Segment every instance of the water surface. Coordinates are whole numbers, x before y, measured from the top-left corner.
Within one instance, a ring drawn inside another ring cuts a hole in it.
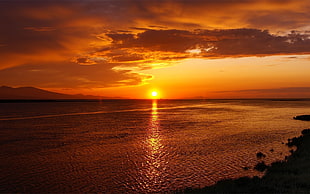
[[[288,154],[288,148],[283,144],[287,139],[299,135],[301,130],[309,127],[309,123],[293,120],[292,116],[310,113],[310,101],[243,100],[106,100],[98,102],[39,102],[17,103],[0,103],[0,142],[1,146],[0,161],[2,171],[0,178],[1,192],[95,192],[118,193],[133,193],[166,192],[179,190],[189,187],[197,188],[213,184],[217,181],[226,178],[236,178],[242,176],[262,175],[253,169],[243,171],[243,167],[252,167],[258,162],[263,160],[267,163],[282,159]],[[260,151],[268,156],[263,159],[257,159],[255,154]]]

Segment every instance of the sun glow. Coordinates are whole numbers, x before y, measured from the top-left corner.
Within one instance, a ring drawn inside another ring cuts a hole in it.
[[[158,92],[157,91],[153,91],[151,95],[153,96],[151,97],[157,97],[158,96]]]
[[[151,90],[150,97],[153,99],[158,99],[159,97],[159,92],[155,90],[153,90],[152,92]]]

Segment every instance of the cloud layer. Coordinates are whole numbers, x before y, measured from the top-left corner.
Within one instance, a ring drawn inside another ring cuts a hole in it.
[[[203,57],[210,58],[214,57],[219,58],[228,57],[251,56],[263,56],[285,54],[297,54],[310,53],[310,33],[305,33],[301,34],[293,31],[289,34],[284,36],[272,35],[267,30],[247,29],[210,30],[196,30],[192,31],[178,30],[156,30],[148,29],[138,34],[120,33],[108,34],[106,35],[112,39],[112,45],[111,50],[116,49],[125,49],[129,52],[133,49],[139,49],[144,52],[138,53],[134,51],[135,55],[140,55],[143,60],[142,53],[163,52],[163,53],[168,52],[172,53],[177,57],[185,58],[190,57]]]
[[[59,0],[49,1],[30,0],[24,1],[14,0],[0,2],[0,67],[0,83],[14,86],[31,85],[46,87],[110,87],[142,84],[146,80],[152,77],[136,72],[144,69],[165,67],[187,58],[213,58],[278,55],[283,54],[301,54],[310,53],[309,25],[310,7],[308,0],[270,0],[266,1],[252,0],[238,0],[234,1],[222,0],[217,1],[209,0],[152,0],[148,1],[140,0]],[[291,32],[292,28],[300,31]]]

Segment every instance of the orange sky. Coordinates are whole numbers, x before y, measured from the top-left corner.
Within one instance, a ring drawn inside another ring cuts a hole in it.
[[[158,90],[160,98],[310,98],[310,81],[309,77],[310,67],[310,5],[308,0],[239,0],[233,1],[215,0],[109,0],[33,0],[29,1],[11,0],[9,1],[0,1],[0,19],[2,25],[0,29],[0,84],[14,87],[31,86],[58,92],[73,94],[80,93],[110,97],[135,98],[150,98],[151,90]]]

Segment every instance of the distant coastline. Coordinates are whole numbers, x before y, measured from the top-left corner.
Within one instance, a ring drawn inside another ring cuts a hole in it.
[[[0,99],[0,103],[28,103],[39,102],[37,103],[44,102],[97,102],[101,100],[99,99]],[[106,98],[105,100],[107,100]]]
[[[0,103],[13,103],[42,102],[93,102],[104,101],[121,100],[119,101],[126,100],[146,100],[148,101],[153,99],[134,99],[120,98],[114,97],[116,98],[111,98],[105,97],[107,98],[69,98],[59,99],[55,98],[55,99],[46,98],[38,99],[32,98],[26,99],[28,98],[12,99],[6,98],[0,99]],[[234,101],[243,100],[252,101],[259,100],[264,101],[262,100],[279,102],[286,101],[293,101],[291,102],[298,101],[310,101],[310,99],[309,98],[287,99],[267,99],[263,98],[259,99],[251,99],[253,98],[245,99],[192,99],[186,98],[188,99],[157,99],[157,101],[181,101],[179,100],[186,101]]]

